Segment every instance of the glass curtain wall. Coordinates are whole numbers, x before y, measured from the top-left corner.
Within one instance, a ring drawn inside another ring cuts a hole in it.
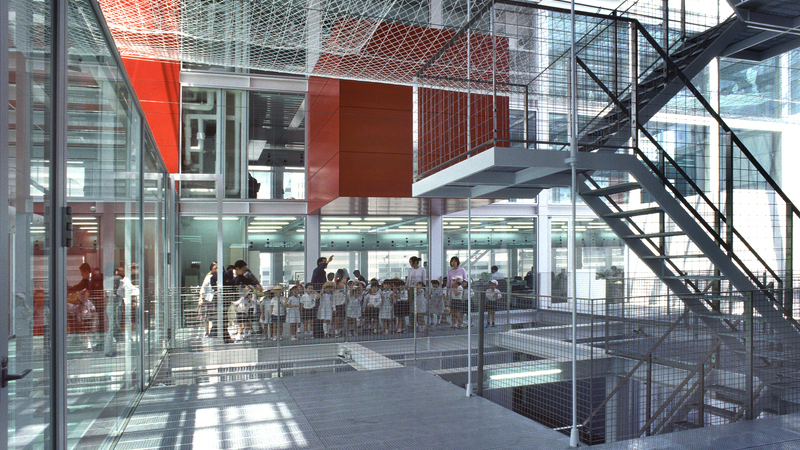
[[[33,369],[25,379],[11,384],[7,448],[42,448],[53,444],[53,430],[67,429],[67,448],[101,448],[113,441],[136,396],[149,382],[148,370],[157,362],[141,359],[142,349],[162,349],[164,336],[148,331],[156,326],[149,312],[159,310],[164,295],[166,170],[114,48],[93,2],[86,0],[69,1],[67,18],[69,43],[66,102],[66,133],[65,172],[53,170],[51,118],[56,115],[49,60],[52,51],[49,2],[13,2],[10,6],[10,128],[7,195],[9,204],[8,255],[10,331],[9,352],[12,372]],[[65,414],[66,424],[52,423],[51,398],[54,388],[51,358],[55,340],[65,338],[66,401],[57,405]],[[71,242],[53,242],[53,206],[58,204],[53,192],[63,192],[73,225]],[[53,296],[55,283],[66,288],[66,296],[57,299]],[[53,261],[57,247],[65,246],[64,260]],[[65,277],[50,269],[64,266]]]
[[[460,266],[467,270],[470,266],[474,292],[482,292],[487,289],[492,278],[500,280],[499,287],[502,291],[523,294],[533,293],[537,291],[536,280],[536,219],[531,217],[510,218],[494,217],[473,217],[471,222],[465,217],[450,217],[443,220],[443,229],[445,256],[443,272],[445,276],[450,269],[449,262],[454,255],[460,259]],[[471,254],[468,254],[468,226],[471,227]],[[493,277],[492,267],[497,268]]]
[[[620,297],[618,289],[607,282],[607,280],[617,282],[625,277],[625,255],[623,242],[600,219],[578,218],[575,226],[576,232],[576,245],[577,297],[583,299],[601,299],[609,296]],[[556,303],[567,303],[570,295],[569,287],[568,250],[568,219],[554,218],[551,222],[551,302]]]
[[[428,255],[428,218],[423,216],[328,216],[321,218],[320,227],[321,254],[326,257],[334,254],[334,261],[328,267],[327,272],[336,274],[339,269],[346,271],[345,276],[354,277],[353,273],[356,269],[368,280],[375,278],[381,279],[400,278],[405,280],[410,267],[408,261],[413,256],[421,257],[423,267],[427,267]]]
[[[7,449],[42,448],[53,440],[52,407],[53,395],[51,306],[54,300],[49,281],[52,277],[54,223],[53,212],[44,195],[51,193],[54,181],[49,175],[52,164],[53,131],[48,117],[53,107],[54,72],[49,59],[55,48],[52,29],[53,6],[51,2],[10,1],[0,5],[0,10],[9,18],[0,22],[8,28],[8,48],[2,49],[8,59],[8,85],[2,88],[8,96],[3,118],[8,118],[7,129],[7,153],[0,156],[2,199],[9,203],[2,222],[4,259],[9,263],[2,275],[4,292],[2,298],[8,314],[7,329],[0,325],[6,336],[11,336],[2,355],[8,355],[10,372],[18,374],[27,368],[33,371],[25,378],[8,385]]]
[[[182,115],[183,139],[182,146],[181,173],[194,175],[182,183],[182,198],[215,198],[214,174],[222,174],[225,188],[224,197],[228,199],[305,199],[305,94],[260,92],[193,87],[183,87]]]

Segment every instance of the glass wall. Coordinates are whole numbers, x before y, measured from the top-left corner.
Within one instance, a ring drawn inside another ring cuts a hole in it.
[[[241,259],[248,263],[248,267],[259,280],[263,286],[288,283],[293,280],[304,280],[305,234],[305,218],[297,216],[271,216],[243,217],[223,216],[222,221],[222,248],[223,260],[219,266],[226,267]],[[178,241],[180,256],[182,286],[186,288],[199,287],[211,264],[217,261],[218,220],[216,216],[181,216],[180,221],[180,235]]]
[[[611,278],[623,278],[625,273],[624,244],[607,226],[601,219],[578,218],[575,226],[576,236],[576,245],[577,297],[586,299],[593,298],[606,298],[612,291],[605,281]],[[551,292],[553,302],[565,302],[570,294],[568,279],[568,219],[554,218],[551,222],[551,275]]]
[[[510,218],[490,217],[473,217],[471,222],[465,217],[450,217],[443,220],[443,230],[445,255],[443,275],[450,270],[449,261],[454,255],[459,258],[461,267],[470,272],[475,292],[487,290],[491,278],[505,280],[505,284],[501,282],[500,289],[507,292],[531,293],[536,291],[536,219],[531,217]],[[468,255],[468,226],[471,226],[471,253]],[[497,268],[496,273],[492,273],[493,266]]]
[[[4,290],[0,310],[8,314],[0,323],[0,343],[10,336],[2,355],[9,355],[9,372],[18,374],[27,369],[33,370],[26,378],[8,384],[8,403],[7,427],[0,436],[8,435],[7,444],[8,449],[41,448],[53,440],[52,412],[53,392],[52,354],[53,331],[51,314],[54,297],[50,282],[55,254],[53,245],[54,217],[50,204],[45,202],[45,194],[51,192],[54,185],[50,173],[53,162],[53,131],[51,122],[46,119],[52,109],[54,76],[48,57],[54,50],[52,24],[52,2],[4,2],[0,7],[3,14],[8,14],[9,22],[2,20],[2,26],[8,26],[9,48],[3,48],[3,58],[8,58],[9,85],[2,88],[2,96],[8,95],[3,116],[9,123],[4,123],[7,152],[0,156],[2,198],[9,206],[3,205],[2,236],[2,256],[8,263],[0,279]]]
[[[361,217],[347,216],[337,217],[330,216],[321,218],[320,231],[322,256],[334,255],[334,262],[329,265],[327,271],[335,274],[341,268],[353,279],[353,271],[357,269],[366,280],[374,278],[383,279],[398,277],[405,280],[410,267],[408,261],[413,256],[421,257],[423,267],[427,267],[428,255],[428,218],[419,216],[365,216]]]
[[[183,87],[182,118],[183,134],[181,166],[181,173],[201,175],[182,182],[181,195],[185,198],[215,198],[214,174],[222,174],[225,188],[223,197],[231,199],[305,199],[305,95],[293,93],[256,92],[210,88]]]
[[[66,141],[54,142],[51,126],[60,115],[54,108],[50,55],[59,51],[52,49],[49,2],[17,2],[11,5],[10,77],[10,134],[7,183],[3,197],[8,199],[10,220],[7,251],[9,292],[7,309],[11,316],[9,350],[12,373],[31,368],[30,376],[10,385],[9,397],[8,448],[42,448],[60,441],[60,430],[65,430],[67,448],[98,448],[112,443],[138,392],[150,383],[150,374],[164,345],[164,335],[156,333],[165,304],[165,200],[168,189],[166,169],[116,53],[92,1],[70,1],[67,20],[69,41],[65,101]],[[54,209],[72,224],[71,240],[54,242]],[[50,363],[56,349],[65,348],[65,365]],[[53,163],[54,157],[62,158],[63,166]],[[53,404],[64,414],[53,414]],[[52,421],[64,416],[66,423]]]

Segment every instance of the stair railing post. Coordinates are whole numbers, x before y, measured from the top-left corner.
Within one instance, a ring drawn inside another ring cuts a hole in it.
[[[700,369],[699,378],[700,376],[698,390],[700,396],[700,400],[698,408],[698,412],[699,422],[700,427],[704,427],[705,421],[705,361],[703,361]]]
[[[638,142],[638,53],[638,36],[636,24],[629,21],[630,31],[630,53],[629,57],[630,65],[629,69],[630,73],[631,95],[630,109],[631,145],[634,149],[639,147]]]
[[[652,355],[649,355],[648,357],[646,377],[646,405],[645,410],[646,420],[647,424],[652,422],[652,360]],[[651,427],[648,425],[645,432],[645,436],[649,436],[651,432]]]
[[[783,284],[782,288],[783,302],[784,307],[789,317],[793,319],[793,219],[794,215],[791,203],[786,203],[786,227],[785,272],[783,278]]]
[[[754,292],[745,292],[745,299],[744,309],[745,319],[745,368],[746,372],[745,385],[745,401],[746,403],[745,420],[753,420],[754,397],[753,392],[753,351],[754,347],[753,342],[754,329],[753,312],[753,298]]]

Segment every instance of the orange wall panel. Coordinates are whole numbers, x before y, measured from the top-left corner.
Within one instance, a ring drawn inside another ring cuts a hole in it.
[[[180,63],[169,61],[123,58],[123,62],[155,140],[169,173],[178,173],[180,168],[180,144],[179,140],[180,112]]]
[[[407,198],[412,196],[411,187],[413,174],[412,169],[413,160],[410,155],[373,153],[343,152],[340,155],[340,197],[394,197]]]

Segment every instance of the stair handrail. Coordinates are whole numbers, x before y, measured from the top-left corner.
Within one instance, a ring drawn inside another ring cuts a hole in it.
[[[640,23],[635,21],[637,28],[643,36],[675,72],[686,88],[690,90],[695,97],[723,130],[730,135],[732,140],[739,148],[770,186],[781,198],[785,202],[790,205],[794,214],[800,217],[800,211],[783,191],[769,174],[757,160],[733,131],[699,91],[691,82],[680,68]]]
[[[767,183],[778,195],[790,209],[792,214],[800,218],[800,211],[762,166],[728,125],[687,77],[680,68],[640,23],[635,21],[637,29],[653,48],[676,74],[683,84],[695,97],[723,130],[730,135],[732,141],[747,158]],[[765,291],[766,295],[778,309],[796,328],[800,329],[800,324],[791,317],[792,312],[786,310],[782,304],[769,292]],[[728,225],[735,234],[747,247],[750,252],[774,275],[774,271],[765,264],[762,259],[740,234],[736,231],[735,227]],[[753,274],[749,274],[751,279],[759,289],[766,290],[766,286]],[[782,278],[775,276],[776,281],[782,282]],[[734,251],[729,253],[734,257]]]
[[[674,389],[672,393],[652,415],[648,421],[642,426],[635,436],[637,438],[641,436],[656,419],[666,408],[672,400],[676,397],[680,390],[697,372],[705,367],[705,362],[716,353],[717,349],[721,346],[722,341],[718,339],[702,360],[695,366],[678,386]],[[664,418],[655,428],[655,432],[661,429],[667,422],[682,403],[686,401],[690,395],[704,378],[699,378],[695,383],[688,391],[667,414]]]
[[[661,170],[640,148],[636,147],[634,152],[651,170],[654,174],[660,178],[663,184],[669,188],[678,200],[698,221],[723,249],[727,251],[731,257],[759,288],[766,288],[758,278],[733,251],[731,247],[722,237],[691,204],[674,184],[663,174]],[[724,214],[706,195],[694,181],[666,151],[649,132],[637,120],[636,127],[656,148],[665,159],[677,172],[717,216],[727,224]],[[598,84],[624,114],[631,118],[630,112],[625,106],[581,59],[577,58],[578,65]],[[777,280],[781,279],[777,274],[734,227],[730,227],[732,232],[770,273]]]

